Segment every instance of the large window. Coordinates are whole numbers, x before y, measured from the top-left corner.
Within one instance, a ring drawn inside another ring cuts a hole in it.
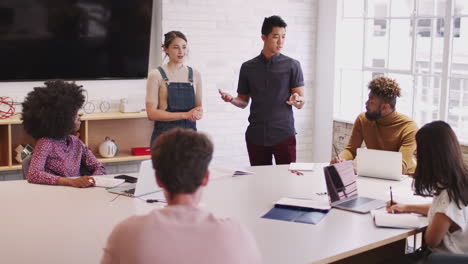
[[[447,121],[456,132],[461,142],[468,144],[468,0],[341,0],[337,33],[337,72],[336,76],[334,119],[353,122],[359,113],[365,110],[365,102],[368,94],[367,85],[374,76],[385,75],[397,80],[402,89],[402,97],[397,100],[397,111],[412,117],[420,126],[430,121],[439,119]]]

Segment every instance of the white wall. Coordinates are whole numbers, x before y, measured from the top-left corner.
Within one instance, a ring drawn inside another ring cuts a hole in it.
[[[247,126],[248,109],[238,109],[221,101],[218,95],[217,89],[222,89],[235,94],[241,63],[258,55],[262,47],[260,31],[264,16],[279,15],[288,23],[286,44],[283,53],[300,61],[304,72],[307,104],[301,111],[295,111],[299,161],[311,161],[313,148],[314,115],[315,65],[318,0],[259,0],[255,1],[235,0],[155,0],[155,7],[162,6],[162,10],[155,8],[154,13],[155,17],[162,16],[162,28],[154,27],[152,39],[151,66],[157,65],[159,61],[161,34],[171,30],[179,30],[187,34],[190,51],[188,63],[200,71],[202,75],[204,90],[203,98],[204,102],[205,116],[198,124],[199,130],[210,134],[215,144],[214,164],[223,164],[248,165],[248,158],[244,140],[244,133]],[[145,92],[145,80],[136,80],[128,81],[121,80],[117,81],[80,81],[88,91],[90,98],[112,100],[114,110],[119,99],[128,95],[137,96],[143,101]],[[10,96],[21,101],[29,90],[42,83],[18,82],[16,83],[0,83],[0,94]]]
[[[317,47],[316,74],[317,76],[315,94],[315,103],[314,120],[313,147],[312,151],[313,155],[313,161],[318,162],[329,162],[331,155],[331,149],[333,134],[333,100],[335,76],[335,60],[336,27],[338,10],[338,4],[336,0],[319,0],[318,20]]]

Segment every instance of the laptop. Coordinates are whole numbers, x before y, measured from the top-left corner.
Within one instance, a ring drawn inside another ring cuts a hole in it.
[[[402,180],[403,177],[402,172],[402,153],[400,152],[378,150],[363,148],[358,148],[356,160],[357,160],[357,173],[359,176],[372,177],[391,180]]]
[[[367,213],[372,210],[380,208],[386,205],[385,201],[359,196],[356,180],[358,176],[354,173],[353,160],[349,160],[324,167],[324,171],[327,188],[327,191],[332,207],[350,211],[360,213]]]
[[[131,183],[123,185],[124,186],[120,185],[116,187],[107,189],[109,192],[128,196],[133,197],[137,197],[156,192],[163,190],[156,184],[155,172],[152,166],[151,160],[146,160],[141,162],[138,179],[137,183]]]

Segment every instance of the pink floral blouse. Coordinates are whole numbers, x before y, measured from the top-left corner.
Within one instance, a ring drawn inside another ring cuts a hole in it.
[[[27,177],[28,182],[32,183],[56,185],[58,181],[59,177],[76,177],[80,176],[80,167],[83,166],[89,171],[91,175],[101,175],[106,174],[106,170],[96,158],[89,148],[77,137],[72,135],[70,135],[62,139],[42,138],[37,141],[31,161]]]

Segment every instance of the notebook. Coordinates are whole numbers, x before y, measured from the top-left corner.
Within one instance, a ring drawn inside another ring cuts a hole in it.
[[[325,180],[326,180],[327,191],[332,207],[355,212],[362,213],[367,213],[375,209],[383,207],[386,205],[384,201],[366,197],[359,196],[356,180],[358,176],[354,173],[353,160],[350,160],[324,167]]]
[[[155,172],[152,166],[151,160],[146,160],[141,162],[138,179],[137,183],[126,184],[125,186],[118,186],[113,188],[107,189],[109,192],[128,196],[133,197],[137,197],[163,190],[156,184]]]
[[[383,210],[374,210],[370,212],[377,227],[388,227],[395,228],[410,229],[421,228],[428,225],[428,218],[421,215],[409,213],[403,213],[393,214]]]
[[[357,172],[359,176],[373,177],[378,178],[393,180],[402,180],[402,153],[400,152],[378,150],[362,148],[358,148],[356,157],[357,163]]]

